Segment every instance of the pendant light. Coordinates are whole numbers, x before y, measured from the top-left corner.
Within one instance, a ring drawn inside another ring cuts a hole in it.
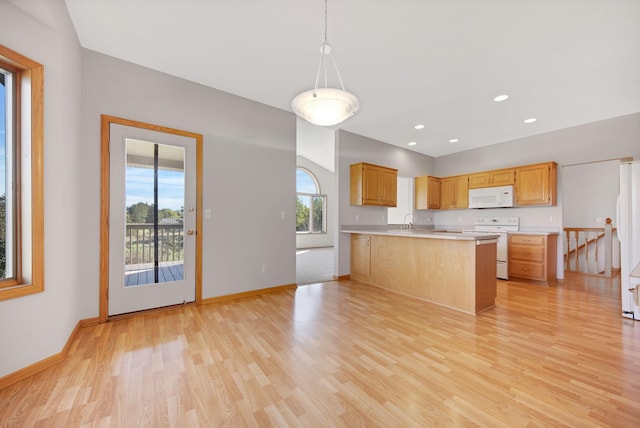
[[[358,99],[352,94],[346,91],[330,45],[327,40],[327,0],[325,0],[325,23],[324,42],[321,46],[320,64],[317,71],[314,88],[301,93],[294,98],[291,105],[294,112],[300,117],[315,125],[324,126],[331,126],[339,124],[357,112],[359,108]],[[328,62],[330,58],[342,89],[327,87]],[[321,71],[324,75],[324,87],[318,87]]]

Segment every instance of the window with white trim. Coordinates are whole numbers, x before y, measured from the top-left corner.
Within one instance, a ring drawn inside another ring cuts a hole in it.
[[[296,234],[315,234],[326,233],[326,195],[320,193],[320,187],[316,178],[311,171],[304,168],[298,167],[296,170],[296,188],[297,192],[296,209]]]

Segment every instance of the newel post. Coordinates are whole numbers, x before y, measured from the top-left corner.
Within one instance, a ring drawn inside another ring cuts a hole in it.
[[[612,245],[613,241],[612,226],[612,219],[607,217],[605,220],[604,230],[605,248],[605,276],[609,278],[612,276]]]

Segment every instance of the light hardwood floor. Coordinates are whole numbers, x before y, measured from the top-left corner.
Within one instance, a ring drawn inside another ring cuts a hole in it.
[[[640,426],[640,322],[620,318],[618,282],[573,276],[557,286],[549,287],[499,281],[497,307],[475,317],[357,283],[331,282],[219,304],[194,306],[82,328],[66,362],[0,391],[0,426],[49,427],[96,426],[114,427],[281,426],[492,426],[522,427],[527,426]]]

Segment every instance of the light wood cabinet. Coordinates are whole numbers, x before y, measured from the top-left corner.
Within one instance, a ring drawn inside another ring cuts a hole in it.
[[[469,175],[469,189],[479,188],[500,186],[513,185],[515,181],[515,168],[508,168],[506,169],[496,170],[472,174]]]
[[[538,282],[545,284],[552,284],[556,282],[557,235],[540,235],[518,234],[509,234],[508,241],[508,265],[509,277],[521,278]]]
[[[365,281],[369,280],[371,264],[370,266],[371,239],[371,235],[353,234],[351,236],[351,279]]]
[[[515,168],[515,202],[517,206],[538,205],[556,205],[556,186],[557,164],[553,162],[534,164]]]
[[[439,178],[430,176],[421,176],[419,177],[415,177],[414,182],[414,204],[416,210],[435,209],[439,209],[440,205],[441,193],[440,194],[441,184]]]
[[[440,203],[440,209],[453,209],[468,208],[468,175],[462,175],[460,176],[441,178],[440,182],[441,184],[440,190],[441,194]]]
[[[365,163],[358,163],[350,166],[350,201],[351,205],[366,205],[395,207],[397,204],[397,170],[391,168]]]
[[[426,300],[439,305],[471,314],[477,314],[495,305],[496,291],[496,244],[492,241],[482,244],[477,240],[428,239],[411,236],[395,236],[380,234],[354,233],[351,238],[351,279],[392,291]]]

